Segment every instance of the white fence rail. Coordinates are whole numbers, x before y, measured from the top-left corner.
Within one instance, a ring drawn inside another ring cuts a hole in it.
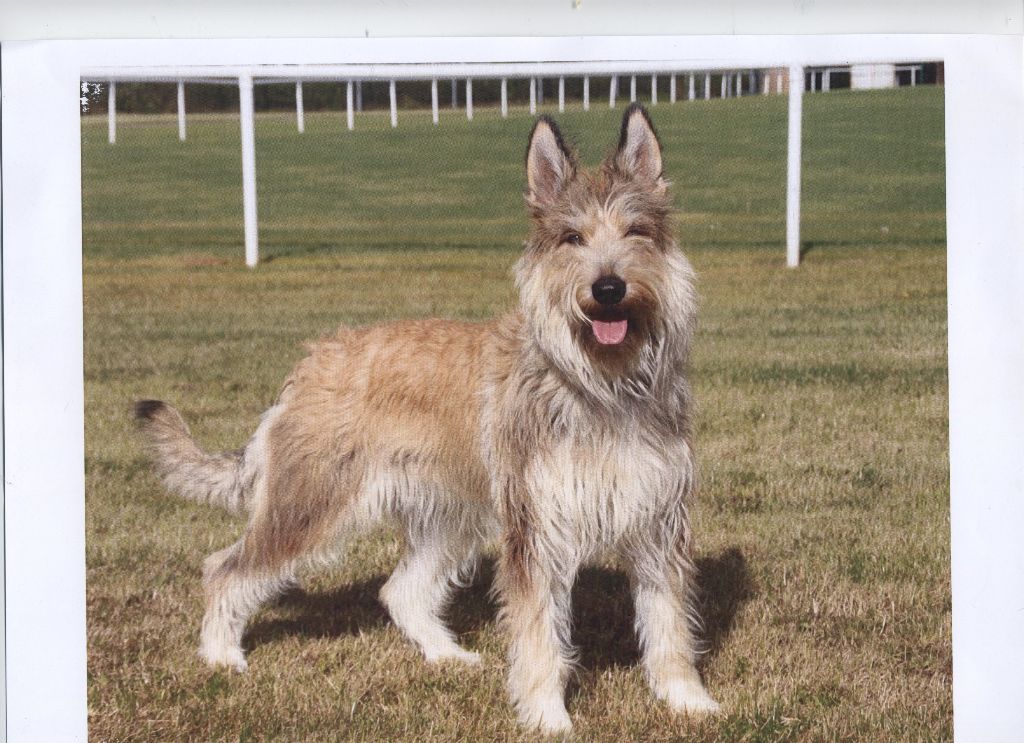
[[[458,82],[464,81],[467,120],[473,120],[473,79],[500,79],[500,107],[502,118],[508,115],[508,79],[529,79],[529,112],[534,115],[543,100],[543,78],[558,78],[558,111],[565,111],[565,78],[582,77],[583,87],[582,104],[585,111],[590,109],[590,77],[597,76],[609,77],[609,106],[615,108],[620,76],[630,76],[630,101],[637,101],[637,75],[650,75],[650,104],[657,105],[657,76],[669,76],[669,103],[676,103],[676,74],[688,75],[687,101],[696,100],[695,76],[703,74],[703,100],[711,99],[711,75],[720,75],[720,97],[770,93],[773,71],[776,95],[783,92],[783,70],[788,67],[788,80],[801,83],[789,86],[786,244],[787,266],[796,267],[800,259],[800,207],[802,98],[807,70],[812,92],[819,76],[824,90],[829,90],[831,73],[845,68],[838,65],[812,67],[777,65],[723,69],[711,62],[686,62],[676,66],[665,62],[613,61],[606,62],[419,64],[272,65],[246,66],[183,66],[128,68],[99,68],[83,71],[83,81],[108,82],[108,141],[116,143],[116,82],[172,82],[178,84],[177,109],[180,140],[186,139],[185,83],[238,84],[240,94],[244,226],[246,263],[251,267],[258,265],[258,242],[253,91],[254,84],[295,84],[297,129],[304,132],[303,82],[346,82],[346,123],[349,130],[355,129],[355,112],[362,110],[362,81],[388,82],[391,127],[398,127],[397,82],[430,80],[432,121],[438,125],[438,79],[450,79],[452,108],[458,107]],[[911,84],[917,84],[921,64],[905,64],[895,69],[911,71]],[[756,86],[758,72],[762,79],[760,92]],[[743,74],[749,74],[749,84],[744,88]]]

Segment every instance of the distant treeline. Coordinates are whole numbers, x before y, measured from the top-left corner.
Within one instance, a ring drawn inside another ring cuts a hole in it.
[[[117,111],[128,113],[174,113],[177,105],[177,86],[173,83],[118,83],[116,87]],[[221,112],[238,110],[239,94],[237,84],[185,83],[186,112]],[[303,83],[304,110],[344,110],[346,103],[346,82],[310,82]],[[276,84],[257,84],[254,88],[254,104],[257,111],[295,110],[295,83]],[[397,102],[400,108],[430,107],[431,102],[430,81],[398,81],[396,87]],[[389,84],[385,81],[361,83],[363,109],[385,109],[389,107]],[[500,105],[500,79],[474,79],[472,87],[474,105]],[[91,86],[87,95],[89,113],[106,113],[108,85],[100,84]],[[529,79],[508,79],[508,95],[510,103],[529,103]],[[590,97],[595,100],[609,97],[609,77],[591,77],[590,82]],[[452,80],[438,80],[438,106],[450,108],[452,101]],[[583,78],[566,78],[565,93],[567,100],[580,100],[583,93]],[[558,80],[549,78],[543,81],[544,101],[558,100]],[[650,95],[650,77],[638,78],[638,89],[645,99]],[[457,99],[459,107],[465,105],[465,81],[460,79],[457,83]],[[629,77],[619,79],[618,98],[629,95]],[[668,96],[668,80],[663,77],[658,80],[659,95]]]

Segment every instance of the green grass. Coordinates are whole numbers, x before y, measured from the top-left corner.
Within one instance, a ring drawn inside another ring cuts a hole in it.
[[[514,301],[508,271],[525,234],[521,166],[530,117],[481,109],[473,122],[447,111],[436,129],[427,114],[402,111],[397,131],[379,111],[359,116],[355,133],[345,131],[343,114],[309,114],[304,136],[287,115],[262,115],[257,124],[261,249],[268,261],[254,272],[243,268],[238,121],[224,116],[191,117],[188,143],[178,143],[173,119],[121,117],[117,146],[107,146],[105,119],[83,120],[83,149],[87,530],[90,732],[94,740],[506,740],[519,736],[503,690],[504,645],[487,594],[490,566],[454,602],[450,617],[465,644],[485,655],[480,669],[428,668],[390,625],[374,596],[400,554],[395,536],[383,530],[358,543],[346,560],[257,616],[249,634],[251,670],[244,678],[206,670],[194,655],[201,613],[200,566],[204,555],[235,540],[244,526],[234,517],[166,497],[148,468],[127,411],[132,399],[157,396],[177,403],[205,446],[230,449],[243,443],[307,341],[339,325],[410,316],[490,317]],[[884,92],[836,92],[805,97],[804,264],[795,272],[784,268],[785,99],[776,97],[660,105],[653,111],[680,209],[680,238],[699,273],[702,306],[694,359],[702,490],[695,518],[708,645],[702,670],[727,714],[701,723],[674,718],[650,697],[637,668],[626,579],[612,562],[585,570],[576,593],[576,634],[584,665],[568,700],[579,740],[938,740],[952,738],[947,427],[943,89],[921,87]],[[591,164],[614,142],[620,113],[598,106],[557,117]]]

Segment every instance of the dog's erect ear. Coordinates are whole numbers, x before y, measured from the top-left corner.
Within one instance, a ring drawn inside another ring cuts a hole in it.
[[[546,116],[542,116],[536,122],[530,136],[526,164],[528,191],[527,198],[530,203],[539,206],[550,205],[555,201],[567,183],[574,177],[576,169],[575,158],[566,146],[555,122]]]
[[[661,187],[665,186],[662,176],[662,164],[661,147],[646,110],[641,105],[633,103],[626,110],[623,118],[619,143],[615,158],[618,169],[639,179],[656,183]]]

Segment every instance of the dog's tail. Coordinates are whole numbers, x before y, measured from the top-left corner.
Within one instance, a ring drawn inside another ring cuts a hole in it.
[[[245,477],[244,450],[212,454],[204,451],[195,443],[183,418],[177,410],[159,400],[142,400],[135,403],[134,409],[135,417],[145,437],[158,474],[169,491],[190,500],[223,508],[233,513],[242,514],[247,511],[251,500],[252,477]]]

